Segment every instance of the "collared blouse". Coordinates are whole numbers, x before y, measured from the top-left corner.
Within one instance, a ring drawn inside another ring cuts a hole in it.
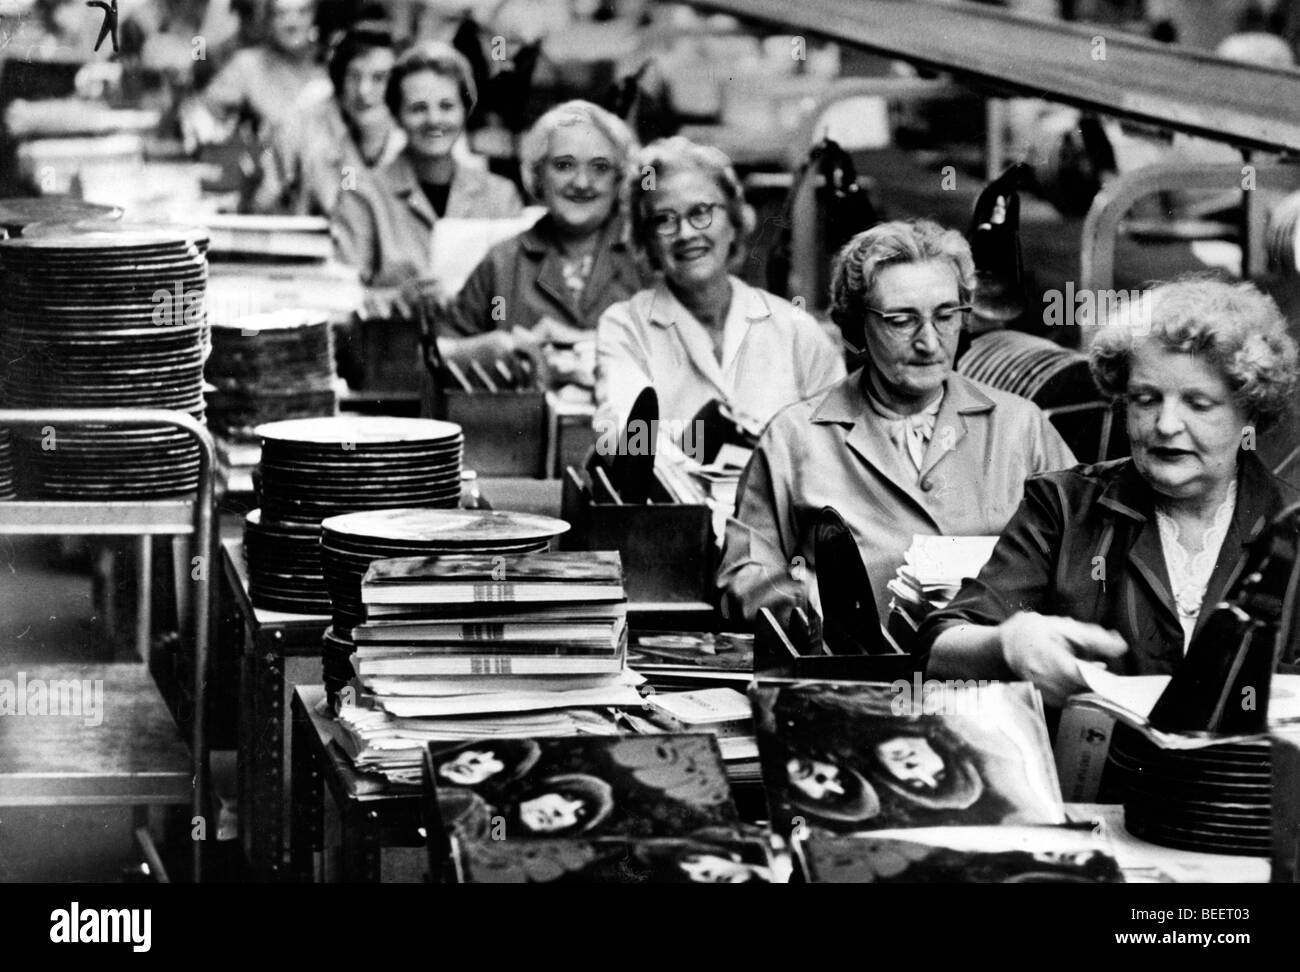
[[[902,563],[915,535],[997,535],[1019,505],[1027,476],[1074,465],[1076,459],[1043,412],[1031,402],[952,373],[948,376],[933,435],[926,447],[920,474],[890,438],[887,424],[869,407],[860,369],[822,393],[784,410],[770,423],[740,482],[736,517],[729,523],[718,583],[752,620],[760,608],[778,605],[791,579],[803,578],[811,605],[820,612],[811,533],[823,507],[836,508],[854,535],[882,618],[887,616],[889,597],[886,586]]]
[[[425,277],[430,273],[433,228],[438,217],[420,185],[407,151],[402,151],[390,165],[365,174],[355,189],[341,192],[332,220],[332,231],[339,260],[357,269],[364,284],[370,287],[396,287],[414,279]],[[445,215],[452,218],[507,218],[519,215],[524,207],[516,187],[504,178],[457,163],[452,180]]]
[[[1131,650],[1110,666],[1121,674],[1169,674],[1184,657],[1184,635],[1170,583],[1155,514],[1154,493],[1128,458],[1033,477],[1026,485],[1025,499],[1001,536],[991,558],[977,578],[967,580],[956,598],[944,609],[929,616],[919,632],[919,643],[928,649],[946,628],[965,623],[995,626],[1021,610],[1069,617],[1117,631]],[[1248,539],[1300,492],[1271,474],[1252,452],[1242,450],[1239,460],[1237,502],[1203,600],[1195,631],[1199,631],[1212,612],[1204,608],[1221,600]]]
[[[545,215],[532,228],[493,247],[470,276],[460,293],[447,306],[442,324],[448,335],[470,336],[497,329],[507,330],[516,326],[531,328],[546,316],[578,329],[594,331],[601,314],[614,303],[628,299],[649,282],[623,237],[621,219],[612,219],[603,230],[595,251],[595,259],[580,297],[575,299],[564,278],[561,253],[556,243],[550,217]]]
[[[597,421],[621,427],[641,391],[649,385],[657,392],[661,428],[684,428],[705,405],[716,398],[761,428],[782,408],[814,393],[843,376],[845,369],[841,352],[812,317],[785,300],[731,276],[732,298],[725,324],[723,358],[719,361],[707,330],[662,282],[610,307],[601,318],[597,333]]]

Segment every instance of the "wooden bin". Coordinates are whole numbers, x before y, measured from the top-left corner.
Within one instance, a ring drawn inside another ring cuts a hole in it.
[[[713,608],[717,553],[710,506],[666,503],[631,505],[592,503],[590,494],[571,467],[565,474],[562,516],[572,525],[570,531],[559,538],[562,550],[618,550],[622,555],[632,624],[640,629],[711,630],[717,623]]]
[[[480,476],[545,478],[553,463],[551,456],[554,418],[547,393],[542,391],[470,392],[446,389],[443,394],[443,418],[461,426],[465,437],[463,468],[477,472]]]

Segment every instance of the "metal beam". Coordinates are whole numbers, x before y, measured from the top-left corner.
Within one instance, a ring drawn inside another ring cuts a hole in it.
[[[690,0],[692,5],[760,22],[791,33],[816,35],[992,86],[998,93],[1042,98],[1252,147],[1274,150],[1300,150],[1300,71],[1261,68],[1190,49],[1150,42],[1108,27],[1039,20],[977,5],[950,5],[911,0]]]

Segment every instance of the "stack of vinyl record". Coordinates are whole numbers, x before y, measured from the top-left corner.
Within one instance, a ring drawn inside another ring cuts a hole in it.
[[[1165,846],[1209,853],[1245,855],[1268,855],[1271,851],[1271,794],[1272,780],[1269,741],[1263,740],[1186,750],[1162,750],[1133,730],[1117,725],[1110,749],[1107,785],[1113,798],[1124,802],[1126,827],[1137,838]]]
[[[325,686],[332,696],[354,676],[348,657],[353,653],[352,629],[364,620],[361,593],[361,582],[372,561],[388,558],[443,554],[515,555],[545,551],[553,538],[569,529],[567,522],[549,517],[503,511],[477,510],[394,509],[362,512],[325,519],[321,525],[321,558],[333,610],[333,628],[325,633],[323,658]]]
[[[251,600],[259,607],[299,614],[328,614],[330,603],[319,553],[321,520],[355,511],[410,507],[452,508],[459,503],[463,435],[458,425],[439,421],[378,416],[345,415],[283,421],[257,427],[263,450],[256,476],[261,507],[246,517],[245,538]]]
[[[998,330],[985,333],[976,338],[958,365],[958,371],[968,377],[1029,399],[1045,407],[1095,399],[1097,394],[1088,369],[1086,356],[1077,351],[1062,347],[1046,339],[1011,330]]]
[[[0,357],[7,364],[0,378],[0,404],[15,408],[164,408],[203,418],[203,361],[207,348],[204,296],[207,272],[205,235],[194,229],[109,224],[112,230],[72,226],[29,227],[24,238],[0,241]],[[167,426],[121,427],[101,424],[15,431],[17,463],[24,489],[43,497],[66,499],[143,499],[186,493],[197,488],[198,446],[187,434]]]
[[[23,235],[26,228],[31,225],[92,219],[115,220],[122,218],[123,210],[118,206],[92,203],[62,195],[44,195],[33,197],[19,197],[0,199],[0,227],[11,237]]]
[[[16,499],[17,494],[14,474],[13,455],[10,434],[7,429],[0,428],[0,500]]]
[[[217,389],[208,396],[209,423],[215,434],[237,441],[253,441],[255,428],[261,424],[306,417],[334,415],[337,411],[333,342],[328,316],[321,312],[288,310],[249,316],[212,324],[213,349],[206,368],[208,380]]]

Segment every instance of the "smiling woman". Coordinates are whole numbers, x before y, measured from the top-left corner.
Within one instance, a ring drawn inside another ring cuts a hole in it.
[[[385,101],[406,136],[407,146],[391,163],[361,177],[341,192],[332,227],[339,259],[359,270],[363,283],[372,288],[414,287],[430,273],[433,224],[442,217],[501,218],[517,215],[523,207],[517,191],[509,181],[459,162],[452,154],[476,97],[471,69],[462,56],[448,45],[431,43],[414,46],[398,58],[388,78]]]
[[[728,272],[753,225],[753,213],[744,201],[741,186],[725,154],[678,137],[653,142],[635,159],[624,187],[633,241],[663,282],[609,308],[600,321],[597,338],[597,429],[622,428],[638,395],[646,386],[656,389],[662,429],[687,430],[701,409],[715,400],[726,406],[741,426],[758,432],[778,410],[843,377],[844,363],[837,347],[811,316],[780,297],[752,287]],[[661,444],[659,455],[684,446],[684,436]]]
[[[527,231],[494,247],[471,275],[459,294],[446,306],[440,319],[439,348],[445,360],[475,359],[491,369],[492,359],[522,354],[542,365],[555,364],[560,355],[547,355],[546,348],[588,345],[588,358],[597,318],[612,304],[633,295],[647,281],[628,244],[617,193],[635,145],[633,134],[619,118],[589,102],[576,100],[559,105],[542,116],[521,140],[520,153],[521,175],[525,188],[548,212]],[[590,364],[584,369],[552,369],[557,384],[566,381],[591,386]]]
[[[1125,402],[1132,457],[1035,477],[1026,482],[1025,498],[978,578],[967,581],[948,608],[929,617],[920,634],[922,645],[933,644],[929,673],[936,677],[964,676],[1011,677],[1035,682],[1053,704],[1084,688],[1075,658],[1099,660],[1125,674],[1169,673],[1176,668],[1200,623],[1221,598],[1246,541],[1298,491],[1270,474],[1255,455],[1256,446],[1285,408],[1296,377],[1297,349],[1274,302],[1250,285],[1191,278],[1155,287],[1134,307],[1107,323],[1091,348],[1093,374],[1102,391]]]

